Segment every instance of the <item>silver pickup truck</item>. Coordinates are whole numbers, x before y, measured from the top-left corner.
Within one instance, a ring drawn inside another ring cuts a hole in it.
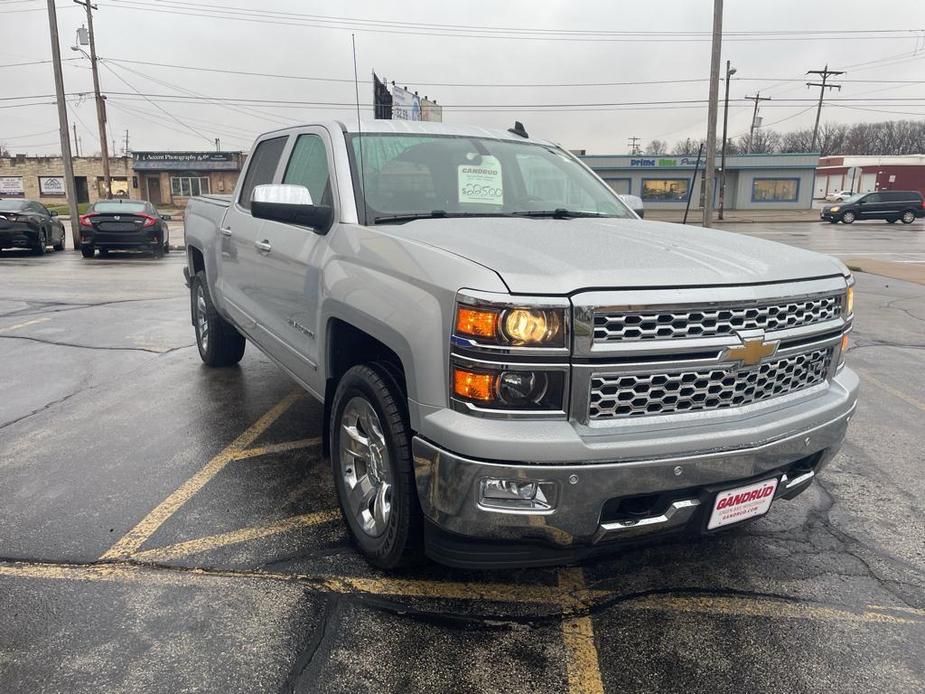
[[[192,319],[202,360],[214,368],[236,364],[250,341],[324,405],[326,443],[343,517],[360,551],[375,565],[391,569],[427,556],[452,566],[531,566],[567,562],[653,536],[710,534],[765,514],[776,499],[790,499],[806,489],[839,448],[856,405],[858,378],[844,363],[853,314],[853,280],[845,265],[829,257],[741,235],[638,219],[589,168],[555,144],[534,139],[517,126],[509,131],[380,120],[358,127],[332,122],[269,132],[257,139],[233,196],[194,198],[185,214]]]

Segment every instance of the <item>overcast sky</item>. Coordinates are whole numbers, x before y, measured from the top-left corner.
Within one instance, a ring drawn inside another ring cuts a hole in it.
[[[713,0],[661,0],[654,2],[497,0],[452,3],[405,0],[401,2],[282,0],[100,0],[94,17],[99,57],[112,59],[100,69],[102,87],[109,95],[109,132],[121,154],[126,128],[131,150],[209,150],[218,136],[224,149],[247,149],[255,134],[275,127],[324,119],[356,119],[354,107],[283,106],[278,104],[179,103],[164,96],[190,94],[226,99],[353,103],[351,33],[355,33],[364,117],[371,117],[370,70],[444,103],[444,121],[505,128],[521,119],[530,133],[594,153],[624,153],[630,136],[638,136],[643,146],[654,138],[673,142],[706,135],[706,106],[695,101],[707,99]],[[758,91],[774,99],[761,105],[764,124],[782,131],[813,126],[814,102],[784,100],[817,98],[803,83],[805,71],[818,68],[846,69],[842,90],[826,96],[865,99],[826,106],[822,121],[852,122],[925,117],[925,2],[919,0],[870,1],[726,0],[723,55],[738,71],[731,84],[729,130],[731,137],[748,131],[752,105],[743,98]],[[45,64],[0,68],[0,107],[0,128],[0,141],[13,152],[58,153],[56,109],[46,96],[54,93],[52,66]],[[50,59],[46,0],[0,0],[0,66]],[[59,0],[58,18],[67,93],[92,90],[89,62],[70,49],[85,18],[83,7]],[[84,153],[99,150],[93,101],[69,96],[69,120],[76,123]],[[343,80],[330,82],[239,75],[121,62],[128,61]],[[736,35],[732,32],[813,31],[833,32],[820,39],[790,41],[797,36]],[[614,103],[669,102],[661,104],[538,111],[528,106]],[[552,84],[692,80],[660,84],[568,87]],[[915,30],[919,32],[880,34],[835,34],[842,31]],[[509,106],[509,111],[485,111],[484,106]],[[7,97],[44,96],[27,102]],[[654,37],[650,32],[687,32]],[[149,94],[153,104],[134,93]],[[562,31],[599,32],[566,35]]]

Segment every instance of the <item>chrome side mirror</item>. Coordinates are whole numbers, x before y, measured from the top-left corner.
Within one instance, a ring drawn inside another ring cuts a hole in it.
[[[310,192],[305,186],[286,184],[257,185],[251,193],[251,211],[254,217],[269,220],[309,227],[320,233],[325,233],[330,227],[333,221],[333,208],[314,204]]]

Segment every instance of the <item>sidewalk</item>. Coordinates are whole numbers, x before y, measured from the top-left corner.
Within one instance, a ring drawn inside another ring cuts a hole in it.
[[[723,221],[716,219],[716,213],[714,209],[714,224],[733,223],[739,224],[744,223],[807,222],[819,222],[819,209],[809,209],[807,210],[725,210]],[[678,223],[683,222],[684,210],[664,210],[646,209],[645,214],[645,219],[649,220],[673,222]],[[688,212],[688,224],[698,224],[702,221],[703,215],[702,209],[692,209]]]

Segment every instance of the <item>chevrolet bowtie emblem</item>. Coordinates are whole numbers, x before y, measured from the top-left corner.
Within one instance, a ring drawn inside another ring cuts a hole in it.
[[[778,348],[779,342],[778,340],[766,342],[763,337],[743,338],[742,345],[728,348],[723,356],[723,361],[738,361],[743,365],[750,366],[758,364],[765,358],[774,354]]]

